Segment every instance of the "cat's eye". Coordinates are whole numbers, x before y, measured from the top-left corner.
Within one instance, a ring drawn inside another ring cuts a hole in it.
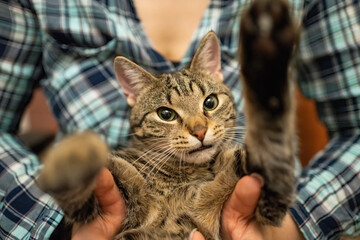
[[[177,115],[175,111],[171,109],[163,107],[159,108],[157,112],[159,117],[161,117],[159,118],[165,121],[172,121],[176,119],[177,117]]]
[[[211,95],[209,96],[205,99],[205,100],[203,104],[205,110],[208,111],[214,110],[218,105],[218,100],[216,96],[215,95]]]

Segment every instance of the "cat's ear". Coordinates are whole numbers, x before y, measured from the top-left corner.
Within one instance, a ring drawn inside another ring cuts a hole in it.
[[[221,69],[221,55],[219,42],[217,37],[215,33],[212,31],[205,35],[201,42],[199,47],[194,56],[192,62],[190,66],[190,70],[195,69],[201,69],[216,77],[218,80],[223,81],[223,75]]]
[[[120,84],[123,90],[126,97],[127,102],[130,106],[134,106],[137,97],[140,91],[150,83],[150,82],[155,80],[155,77],[141,67],[129,60],[123,57],[116,57],[114,61],[114,69],[116,77]]]

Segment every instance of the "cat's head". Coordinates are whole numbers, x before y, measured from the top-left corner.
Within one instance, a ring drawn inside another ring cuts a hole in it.
[[[144,145],[146,149],[153,148],[154,151],[163,151],[189,163],[201,163],[211,160],[213,155],[217,152],[220,146],[229,142],[231,130],[227,130],[235,125],[235,109],[231,92],[223,83],[223,77],[221,70],[220,47],[215,33],[210,32],[203,39],[189,67],[173,73],[154,76],[139,66],[124,57],[116,57],[114,64],[115,72],[125,94],[128,103],[132,108],[130,120],[131,127],[136,141]]]

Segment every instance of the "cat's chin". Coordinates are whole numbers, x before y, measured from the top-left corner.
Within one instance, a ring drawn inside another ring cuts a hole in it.
[[[214,146],[210,146],[206,147],[202,147],[198,149],[192,150],[187,156],[185,160],[187,163],[202,164],[202,163],[209,162],[213,157],[216,152],[217,148]]]

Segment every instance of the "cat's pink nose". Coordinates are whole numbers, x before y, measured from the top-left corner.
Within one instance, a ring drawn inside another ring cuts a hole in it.
[[[196,125],[192,130],[192,135],[196,137],[199,141],[203,141],[203,140],[205,137],[205,135],[207,131],[207,127],[202,125]]]

